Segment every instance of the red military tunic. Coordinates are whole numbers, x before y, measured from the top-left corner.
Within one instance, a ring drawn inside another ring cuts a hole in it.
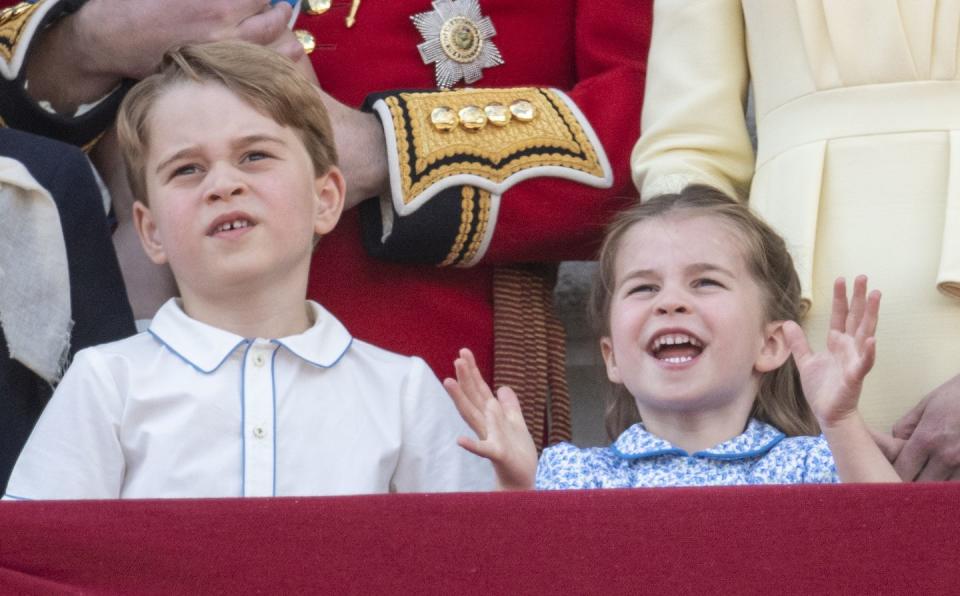
[[[355,336],[394,351],[423,356],[439,376],[452,375],[452,361],[461,346],[471,347],[485,376],[490,379],[494,360],[494,279],[498,281],[498,328],[512,331],[499,334],[498,380],[518,387],[527,420],[538,444],[567,438],[569,420],[565,402],[562,357],[540,346],[562,344],[562,330],[543,313],[550,310],[548,287],[534,275],[508,265],[591,258],[608,219],[634,197],[628,158],[639,131],[644,69],[651,27],[652,0],[606,0],[599,2],[568,0],[478,0],[482,15],[491,19],[497,34],[483,42],[495,44],[504,63],[487,68],[469,91],[426,93],[401,91],[436,89],[434,64],[424,64],[417,47],[424,39],[409,17],[433,10],[430,0],[362,0],[352,29],[344,24],[351,3],[344,0],[318,16],[303,10],[294,27],[312,32],[318,47],[310,56],[321,85],[338,100],[358,108],[365,100],[384,122],[391,165],[391,196],[369,200],[345,215],[336,230],[320,242],[311,269],[308,292],[341,319]],[[36,33],[86,0],[40,0],[0,12],[0,114],[7,124],[83,145],[92,142],[111,119],[130,81],[81,117],[54,115],[38,107],[24,91],[24,59]],[[518,100],[533,101],[539,114],[529,122],[515,121],[474,131],[439,131],[431,126],[430,108],[441,106],[456,110],[475,103],[481,108]],[[559,432],[547,436],[551,418]]]
[[[505,64],[488,68],[472,87],[552,87],[564,91],[578,107],[601,142],[612,169],[613,183],[609,188],[598,188],[546,175],[517,183],[501,195],[488,247],[476,267],[438,267],[462,223],[462,209],[454,208],[424,216],[420,211],[394,220],[394,233],[408,224],[413,246],[383,246],[379,257],[422,263],[396,263],[369,256],[360,243],[361,223],[375,227],[380,208],[347,212],[336,230],[320,243],[313,263],[308,294],[334,312],[356,336],[398,352],[422,355],[440,376],[452,375],[452,361],[461,346],[471,347],[488,379],[491,372],[493,352],[492,275],[493,265],[591,258],[606,221],[633,196],[628,155],[638,135],[645,60],[649,38],[652,2],[633,0],[578,1],[574,0],[479,0],[482,13],[491,19],[497,34],[491,39],[499,49]],[[318,47],[310,56],[321,84],[334,98],[358,107],[369,93],[382,91],[436,88],[433,65],[424,65],[416,46],[424,41],[409,17],[432,9],[429,0],[362,0],[352,29],[344,25],[350,2],[335,2],[328,12],[316,16],[302,12],[294,27],[311,31]],[[475,136],[477,145],[484,144],[483,130]]]

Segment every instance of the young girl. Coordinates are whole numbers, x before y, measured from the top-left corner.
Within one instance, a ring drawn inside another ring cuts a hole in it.
[[[459,439],[460,446],[493,462],[503,489],[547,488],[551,489],[736,484],[899,481],[898,476],[874,442],[857,409],[862,381],[874,362],[879,292],[866,293],[866,277],[857,277],[849,304],[843,278],[835,283],[832,323],[826,352],[813,353],[796,321],[802,313],[798,278],[782,238],[745,207],[710,187],[692,186],[677,194],[659,196],[624,213],[611,227],[601,250],[599,276],[591,298],[608,378],[622,390],[607,410],[607,427],[616,440],[610,447],[581,449],[566,443],[545,449],[539,463],[514,393],[504,386],[495,398],[479,373],[468,349],[455,362],[457,378],[443,382],[462,415],[481,440]]]

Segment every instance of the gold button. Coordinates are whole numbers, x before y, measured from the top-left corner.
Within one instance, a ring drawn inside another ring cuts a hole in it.
[[[434,108],[431,112],[431,121],[433,125],[437,130],[446,131],[454,129],[459,122],[457,115],[452,108],[444,106]]]
[[[253,357],[253,362],[255,366],[259,367],[263,366],[265,362],[265,358],[263,354],[261,353],[256,353]]]
[[[509,122],[511,118],[511,114],[507,107],[499,103],[492,103],[484,107],[484,111],[490,123],[500,127],[506,126]]]
[[[325,13],[330,9],[333,0],[307,0],[306,4],[306,13],[313,15],[317,15]]]
[[[305,54],[309,55],[315,50],[316,45],[314,36],[306,30],[298,29],[293,31],[297,39],[303,47]]]
[[[510,105],[510,111],[514,117],[523,122],[528,122],[534,119],[536,114],[536,110],[532,103],[526,100],[517,100]]]
[[[262,427],[258,426],[253,429],[253,436],[258,439],[262,439],[266,436],[266,432],[265,431]]]
[[[461,125],[468,130],[478,130],[483,128],[487,122],[487,117],[483,110],[476,106],[471,105],[461,109],[458,113]]]

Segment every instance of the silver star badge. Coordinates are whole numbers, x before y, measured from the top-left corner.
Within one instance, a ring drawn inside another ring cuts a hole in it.
[[[462,78],[466,84],[471,84],[482,78],[482,69],[504,64],[497,46],[489,39],[496,34],[491,18],[482,16],[478,0],[433,0],[432,5],[434,10],[413,15],[410,19],[426,41],[418,45],[418,49],[425,64],[435,63],[435,74],[437,85],[442,88],[450,88]]]

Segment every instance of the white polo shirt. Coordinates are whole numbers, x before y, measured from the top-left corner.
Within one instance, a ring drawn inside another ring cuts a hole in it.
[[[494,476],[490,463],[463,450],[456,443],[457,435],[471,434],[439,382],[423,360],[392,353],[352,338],[342,324],[320,305],[308,301],[315,323],[303,334],[274,340],[246,339],[189,318],[174,299],[160,309],[147,332],[78,352],[20,455],[9,482],[5,499],[58,499],[331,495],[394,492],[493,490]]]

